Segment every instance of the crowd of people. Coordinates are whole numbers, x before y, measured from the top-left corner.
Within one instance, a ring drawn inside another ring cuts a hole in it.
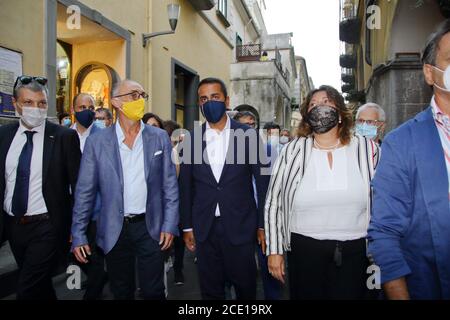
[[[300,108],[301,124],[292,132],[271,121],[260,125],[260,119],[249,110],[231,113],[229,94],[223,80],[205,77],[198,85],[198,105],[205,122],[189,132],[183,131],[178,123],[144,112],[148,96],[140,83],[125,79],[114,86],[111,100],[115,116],[106,108],[95,109],[95,100],[83,92],[74,97],[70,112],[59,115],[59,126],[47,120],[48,101],[47,78],[20,75],[15,82],[13,103],[20,117],[18,122],[0,127],[0,196],[3,212],[0,216],[0,239],[8,240],[19,268],[17,299],[57,299],[51,280],[56,266],[66,262],[69,253],[87,275],[85,300],[101,299],[104,285],[108,282],[115,299],[134,300],[137,293],[144,299],[163,300],[167,298],[168,257],[174,255],[174,279],[177,285],[184,284],[183,259],[185,247],[195,253],[202,299],[224,300],[227,288],[233,288],[237,299],[255,300],[258,263],[266,300],[282,299],[283,285],[289,285],[289,299],[450,299],[450,59],[450,20],[446,20],[429,39],[422,55],[424,78],[434,93],[429,107],[385,136],[386,114],[377,103],[367,103],[354,110],[346,104],[342,95],[331,86],[324,85],[308,93]],[[378,268],[382,290],[372,291],[368,284],[370,266]]]

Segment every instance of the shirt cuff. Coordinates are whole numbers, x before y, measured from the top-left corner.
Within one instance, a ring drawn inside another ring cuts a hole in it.
[[[192,232],[193,230],[193,228],[188,228],[190,229],[183,229],[183,232]]]

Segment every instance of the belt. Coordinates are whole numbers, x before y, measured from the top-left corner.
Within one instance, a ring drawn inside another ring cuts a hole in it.
[[[124,217],[124,222],[127,223],[135,223],[140,221],[145,220],[145,214],[139,214],[137,215],[132,215]]]
[[[10,217],[14,222],[20,225],[25,225],[37,222],[42,221],[50,220],[50,214],[46,213],[41,214],[28,216],[23,216],[19,218],[15,217]]]

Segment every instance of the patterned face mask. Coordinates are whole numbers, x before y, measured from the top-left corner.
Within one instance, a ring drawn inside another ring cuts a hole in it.
[[[307,113],[306,118],[307,123],[309,124],[314,132],[318,134],[322,134],[328,132],[338,124],[339,119],[339,115],[338,110],[334,108],[326,105],[319,105],[314,107]]]

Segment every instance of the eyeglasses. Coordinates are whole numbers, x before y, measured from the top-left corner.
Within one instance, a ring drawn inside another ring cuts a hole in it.
[[[19,83],[26,85],[32,82],[33,81],[35,81],[44,86],[46,85],[48,81],[46,78],[42,77],[36,77],[23,75],[18,77],[17,78],[15,82],[13,88],[15,89]]]
[[[132,92],[116,96],[113,98],[117,98],[126,96],[131,95],[133,99],[133,100],[137,100],[141,97],[145,100],[147,101],[149,97],[149,95],[147,93],[143,92],[134,91]]]
[[[383,123],[385,121],[373,120],[369,120],[357,119],[356,122],[358,124],[363,124],[365,123],[369,125],[373,125],[377,126]]]

